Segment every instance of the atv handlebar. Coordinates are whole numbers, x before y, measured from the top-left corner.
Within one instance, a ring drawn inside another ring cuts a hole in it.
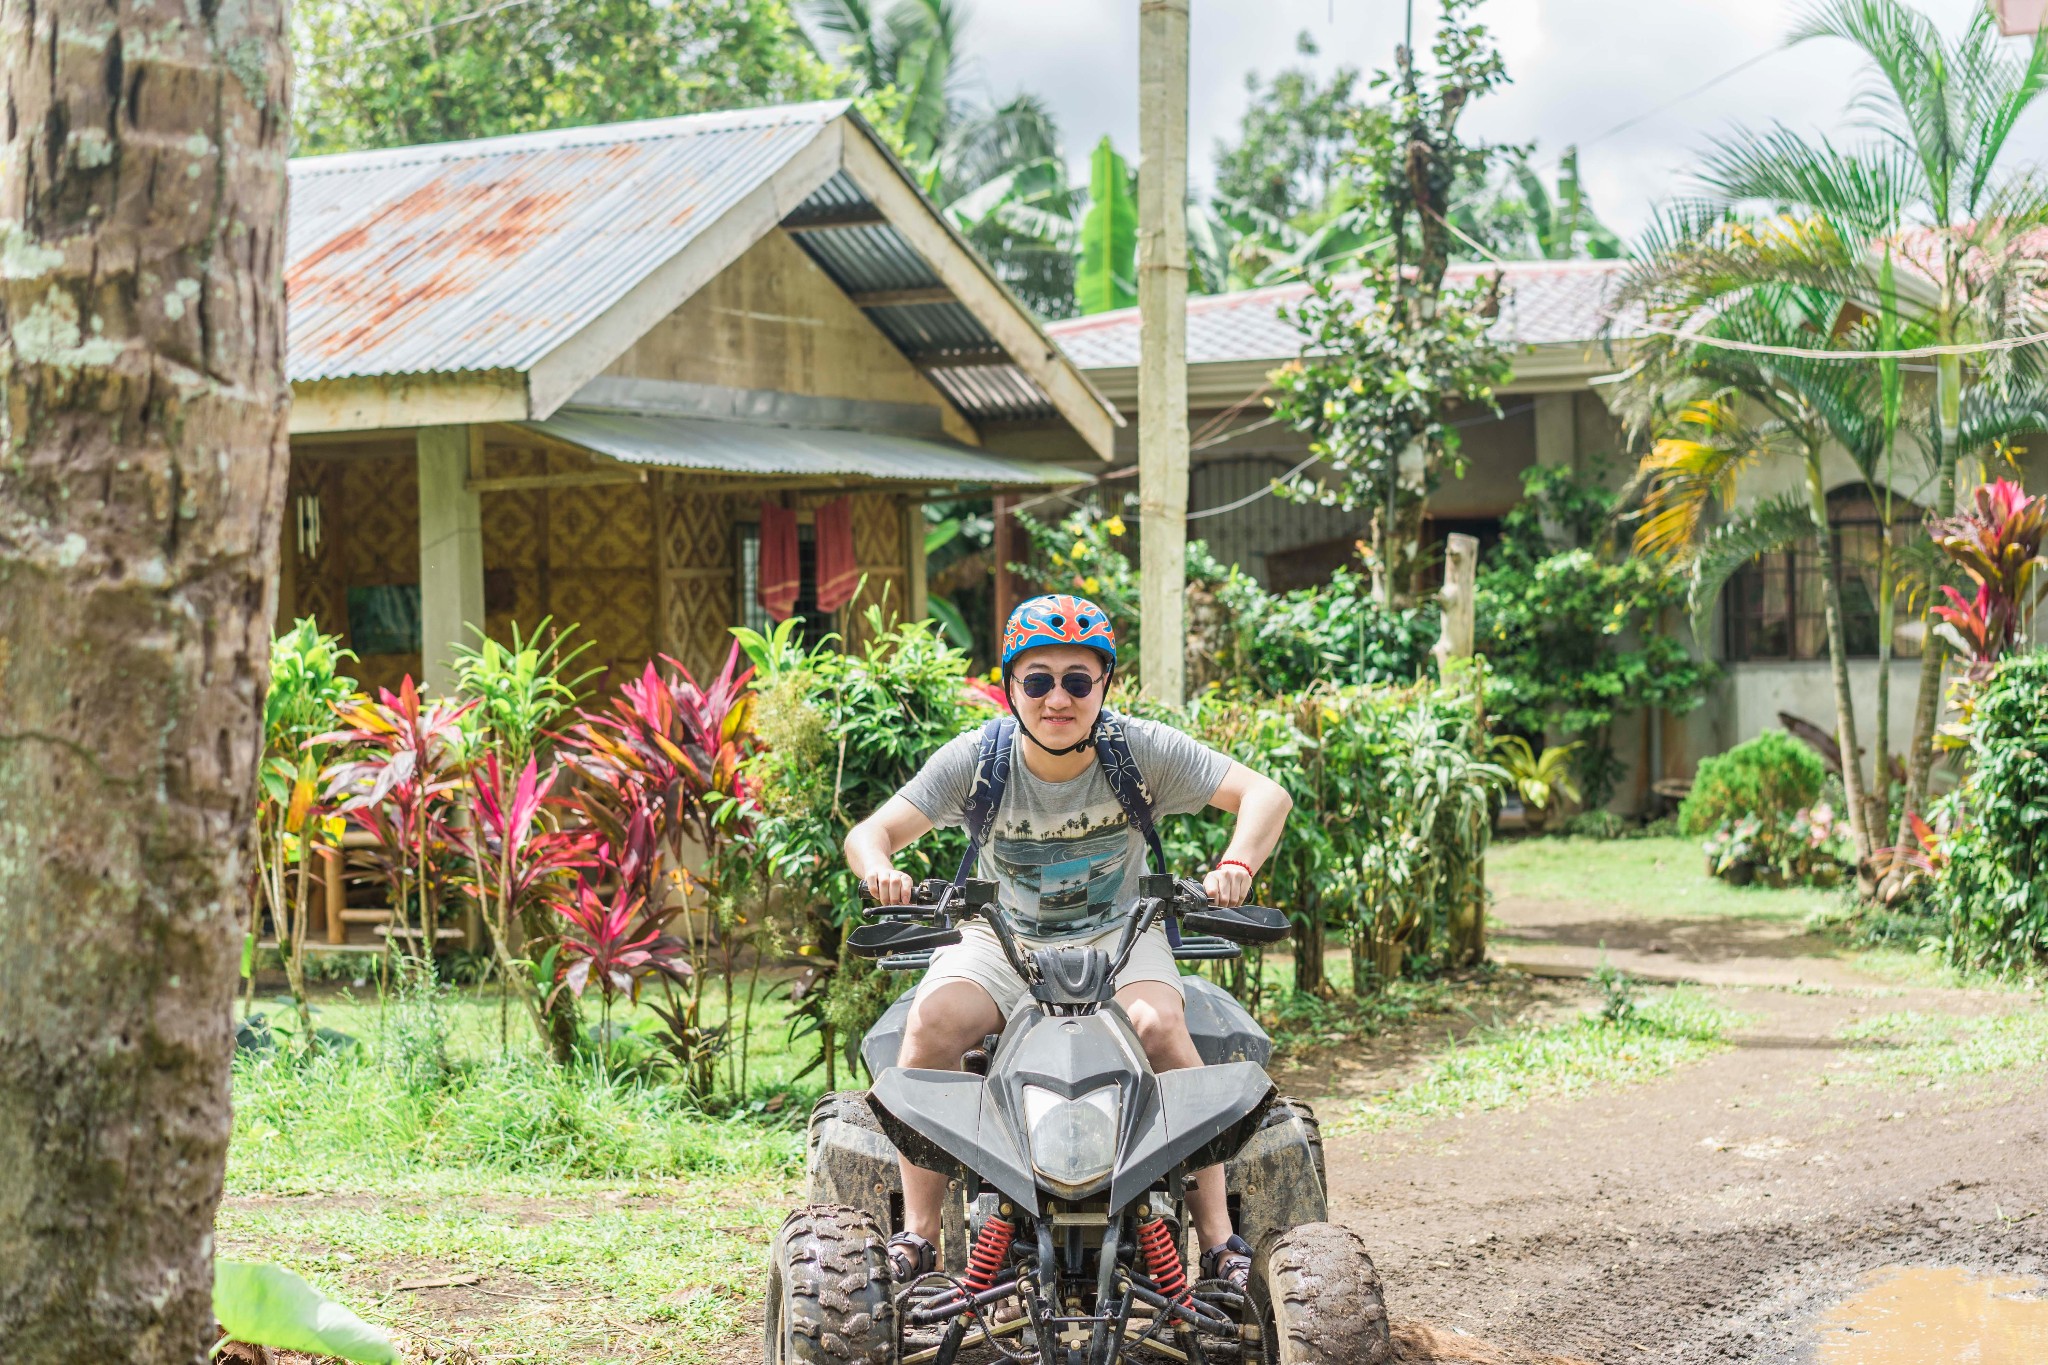
[[[935,949],[961,941],[952,916],[981,918],[988,924],[1013,971],[1027,983],[1036,983],[1039,974],[1000,910],[995,882],[969,878],[958,885],[941,878],[928,878],[916,886],[910,905],[874,905],[862,890],[862,915],[869,923],[854,931],[848,944],[856,954],[879,957]],[[1183,941],[1175,956],[1202,959],[1237,956],[1239,944],[1280,942],[1292,932],[1284,912],[1251,905],[1215,908],[1199,882],[1162,873],[1141,876],[1140,894],[1111,955],[1110,976],[1120,975],[1145,932],[1171,912],[1201,937]]]

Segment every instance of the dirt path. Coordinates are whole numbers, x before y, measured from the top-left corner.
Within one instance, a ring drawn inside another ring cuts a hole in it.
[[[1439,1351],[1411,1348],[1411,1359],[1538,1360],[1554,1354],[1597,1362],[1800,1361],[1814,1358],[1818,1313],[1844,1298],[1869,1270],[1890,1265],[1963,1266],[2026,1276],[2048,1269],[2048,1097],[2034,1075],[2011,1071],[1948,1079],[1873,1077],[1882,1051],[1850,1047],[1837,1035],[1848,1024],[1901,1010],[1946,1017],[2006,1013],[2029,1003],[2013,994],[1887,987],[1790,923],[1579,920],[1550,903],[1504,909],[1502,956],[1564,974],[1586,970],[1604,940],[1610,960],[1642,975],[1742,984],[1709,988],[1714,1001],[1745,1016],[1731,1049],[1650,1084],[1329,1144],[1333,1216],[1364,1233],[1383,1272],[1394,1322],[1434,1326]],[[1352,1068],[1318,1106],[1328,1116],[1398,1075],[1399,1064]]]

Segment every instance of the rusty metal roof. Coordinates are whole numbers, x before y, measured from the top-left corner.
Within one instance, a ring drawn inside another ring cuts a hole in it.
[[[759,425],[688,417],[637,414],[567,407],[545,420],[524,425],[554,438],[635,465],[757,476],[809,476],[849,481],[1008,488],[1064,486],[1088,481],[1087,475],[1065,467],[993,455],[959,445],[883,432]]]
[[[287,265],[289,378],[300,381],[361,376],[525,369],[619,300],[846,112],[846,102],[834,101],[295,160],[291,164]]]

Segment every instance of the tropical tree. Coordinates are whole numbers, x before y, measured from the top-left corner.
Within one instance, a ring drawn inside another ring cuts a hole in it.
[[[1309,436],[1318,463],[1279,490],[1286,497],[1364,511],[1377,598],[1386,606],[1421,567],[1421,532],[1429,494],[1446,472],[1458,470],[1459,438],[1450,416],[1453,404],[1493,407],[1492,388],[1507,372],[1505,351],[1487,335],[1498,304],[1498,278],[1467,291],[1445,288],[1452,236],[1448,215],[1453,185],[1484,173],[1499,149],[1465,140],[1457,126],[1472,102],[1507,79],[1487,28],[1471,17],[1481,0],[1440,0],[1440,18],[1432,49],[1433,68],[1425,78],[1408,48],[1398,49],[1395,70],[1377,78],[1393,90],[1387,105],[1372,107],[1357,121],[1354,159],[1365,201],[1382,205],[1387,237],[1365,261],[1359,290],[1337,290],[1326,276],[1289,316],[1304,340],[1300,359],[1273,374],[1275,415]]]
[[[1283,70],[1268,80],[1251,71],[1245,78],[1247,102],[1234,139],[1215,143],[1213,181],[1216,199],[1277,223],[1303,225],[1321,217],[1354,178],[1350,162],[1353,126],[1370,105],[1360,92],[1361,71],[1342,65],[1324,79],[1309,65]],[[1296,51],[1306,59],[1319,55],[1319,48],[1306,30],[1297,36]]]
[[[973,243],[1018,296],[1045,317],[1065,316],[1072,311],[1075,228],[1081,197],[1068,183],[1056,120],[1043,100],[1026,92],[997,103],[978,99],[972,91],[965,45],[965,20],[955,0],[895,0],[886,10],[866,0],[806,0],[802,12],[836,56],[860,100],[862,113],[932,199]]]
[[[834,93],[840,80],[810,46],[782,0],[695,0],[681,5],[655,0],[521,0],[481,5],[465,0],[308,0],[292,9],[297,82],[294,122],[296,151],[319,152],[391,147],[824,97]]]
[[[2048,34],[2024,49],[2004,42],[1988,12],[1978,10],[1963,33],[1951,39],[1902,0],[1823,0],[1806,10],[1790,41],[1833,39],[1855,43],[1869,61],[1869,79],[1857,102],[1876,138],[1869,145],[1845,148],[1779,128],[1734,133],[1709,153],[1702,172],[1704,198],[1671,214],[1629,292],[1665,320],[1704,319],[1761,284],[1791,283],[1834,297],[1841,309],[1804,340],[1808,346],[1863,318],[1866,350],[1923,342],[1940,347],[1993,345],[2042,330],[2038,234],[2048,222],[2048,185],[2009,166],[2006,155],[2012,130],[2048,82]],[[1935,380],[1921,438],[1934,464],[1936,511],[1952,515],[1975,466],[2039,399],[2042,347],[1980,351],[1971,364],[1956,350],[1935,355]],[[1911,816],[1925,805],[1943,661],[1939,648],[1923,654],[1904,812],[1895,843],[1910,848],[1915,840]],[[1735,211],[1758,202],[1778,206],[1782,215],[1762,226],[1742,223]],[[1902,387],[1890,362],[1879,362],[1885,408],[1897,411]]]
[[[11,1365],[192,1365],[213,1339],[214,1224],[230,1137],[231,1013],[250,850],[288,453],[282,253],[289,79],[281,4],[103,6],[94,0],[53,0],[10,14],[0,48],[11,111],[0,139],[0,217],[8,226],[0,298],[6,456],[0,479],[0,1072],[0,1352]]]
[[[1507,167],[1507,184],[1472,194],[1451,211],[1452,219],[1467,238],[1482,243],[1496,256],[1548,259],[1613,259],[1626,255],[1626,247],[1617,234],[1600,222],[1589,201],[1580,176],[1577,147],[1568,147],[1559,160],[1554,191],[1546,185],[1526,154],[1516,154]]]

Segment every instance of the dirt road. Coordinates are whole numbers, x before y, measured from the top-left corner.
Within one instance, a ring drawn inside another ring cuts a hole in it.
[[[1884,1074],[1904,1044],[1884,1037],[1854,1045],[1839,1035],[1861,1022],[1909,1010],[1939,1023],[2039,1007],[2015,993],[1899,988],[1860,971],[1795,925],[1578,922],[1555,906],[1502,904],[1501,955],[1561,971],[1582,968],[1603,939],[1615,960],[1644,975],[1747,983],[1707,988],[1714,1001],[1745,1016],[1729,1050],[1649,1084],[1329,1144],[1333,1215],[1364,1233],[1384,1274],[1392,1320],[1435,1327],[1435,1350],[1411,1342],[1410,1359],[1535,1361],[1557,1356],[1599,1362],[1818,1361],[1824,1333],[1856,1330],[1817,1321],[1878,1266],[1957,1266],[2027,1277],[2048,1270],[2048,1098],[2037,1070],[1917,1077]],[[1328,1117],[1399,1074],[1366,1060],[1317,1105]],[[1560,1004],[1591,993],[1582,983],[1552,986]]]

